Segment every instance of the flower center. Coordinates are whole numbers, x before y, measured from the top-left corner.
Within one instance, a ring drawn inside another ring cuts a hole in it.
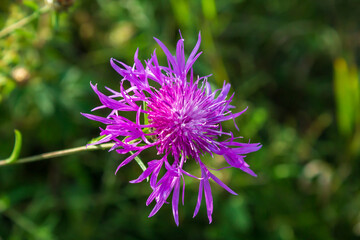
[[[148,114],[149,122],[152,124],[153,130],[159,142],[159,153],[164,153],[164,150],[169,149],[172,151],[183,152],[186,154],[193,156],[199,152],[199,150],[204,150],[203,145],[207,142],[203,139],[211,137],[207,133],[207,117],[211,111],[205,108],[203,104],[207,100],[204,92],[197,88],[191,87],[187,83],[187,85],[172,84],[163,86],[159,91],[158,89],[148,101],[149,116]]]

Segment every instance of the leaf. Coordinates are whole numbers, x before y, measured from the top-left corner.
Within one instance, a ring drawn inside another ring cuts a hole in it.
[[[14,131],[15,133],[15,142],[13,150],[10,156],[10,157],[5,160],[8,163],[14,163],[18,158],[20,154],[22,143],[22,137],[21,132],[15,129]]]
[[[339,58],[334,61],[334,84],[335,100],[337,109],[337,113],[338,125],[340,133],[346,136],[350,136],[354,130],[357,116],[359,101],[358,81],[358,77],[357,70],[355,66],[351,66],[349,67],[347,62],[343,58]]]
[[[35,11],[37,11],[39,9],[39,5],[34,2],[35,1],[27,0],[23,0],[23,1],[22,3],[26,6],[34,10]]]
[[[59,12],[57,11],[53,11],[51,15],[52,20],[51,18],[51,20],[52,26],[55,31],[57,31],[59,26]]]

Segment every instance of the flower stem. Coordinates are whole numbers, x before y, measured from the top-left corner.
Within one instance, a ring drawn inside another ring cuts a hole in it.
[[[48,12],[52,9],[50,5],[46,5],[37,11],[13,24],[7,27],[6,27],[0,31],[0,38],[2,38],[6,36],[17,29],[21,28],[22,27],[39,17],[40,15]]]
[[[104,143],[106,144],[102,144],[95,146],[85,146],[73,148],[46,153],[41,154],[33,156],[22,158],[19,159],[13,162],[5,161],[6,160],[0,161],[0,167],[8,165],[15,164],[31,162],[49,159],[68,155],[79,152],[97,150],[102,150],[111,148],[114,144],[115,143]]]

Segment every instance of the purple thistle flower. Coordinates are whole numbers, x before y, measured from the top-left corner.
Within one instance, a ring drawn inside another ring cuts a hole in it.
[[[144,150],[154,146],[162,159],[149,161],[148,168],[136,179],[129,182],[138,183],[150,176],[150,185],[153,191],[146,202],[147,206],[155,200],[156,204],[148,217],[155,215],[172,193],[172,208],[175,221],[179,226],[178,207],[182,180],[182,201],[183,205],[185,188],[184,175],[200,180],[198,199],[193,217],[197,215],[204,194],[209,222],[212,222],[213,202],[209,179],[213,180],[230,193],[235,195],[237,194],[215,176],[201,160],[201,156],[206,153],[222,155],[230,166],[237,168],[251,175],[256,176],[244,159],[247,153],[258,151],[262,146],[258,143],[238,143],[231,132],[227,132],[222,129],[221,122],[234,119],[247,110],[232,114],[230,104],[234,94],[226,99],[230,89],[230,84],[225,83],[221,89],[212,92],[207,76],[194,79],[192,66],[200,55],[198,51],[201,40],[200,33],[198,40],[189,57],[185,61],[184,46],[184,38],[178,41],[176,49],[176,56],[172,56],[170,52],[162,42],[155,38],[167,57],[168,66],[159,65],[155,51],[149,60],[145,61],[145,68],[138,58],[138,49],[135,54],[133,67],[127,65],[112,58],[110,61],[111,65],[122,77],[119,91],[106,88],[111,94],[106,95],[97,90],[97,85],[90,85],[98,96],[102,105],[92,110],[107,108],[112,111],[106,118],[83,113],[84,116],[92,120],[98,121],[106,125],[105,129],[100,128],[103,138],[94,144],[113,142],[114,146],[109,150],[115,150],[120,154],[133,153],[120,164],[116,171],[133,160]],[[201,178],[193,176],[182,168],[188,159],[192,159],[199,164],[201,171]],[[121,112],[136,112],[135,122],[121,116]],[[165,167],[166,173],[158,180],[160,170]],[[227,140],[220,142],[218,138],[223,135],[229,136]],[[130,83],[130,88],[124,88],[125,82]],[[141,122],[141,114],[146,121]],[[169,161],[170,156],[174,159]]]

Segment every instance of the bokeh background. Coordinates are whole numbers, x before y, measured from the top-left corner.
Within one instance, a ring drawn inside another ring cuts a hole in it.
[[[132,65],[134,51],[139,47],[140,59],[148,59],[155,47],[163,65],[166,60],[152,37],[160,38],[174,52],[180,29],[185,40],[185,50],[190,53],[200,30],[203,38],[201,49],[203,53],[193,68],[197,75],[213,74],[210,80],[214,87],[221,87],[224,79],[232,84],[232,92],[236,92],[234,103],[238,112],[248,106],[248,111],[237,120],[241,132],[236,131],[231,121],[225,124],[226,129],[244,137],[244,141],[261,142],[264,148],[246,158],[259,177],[254,178],[236,169],[227,169],[216,174],[240,195],[233,196],[212,182],[214,205],[213,223],[209,226],[204,201],[197,217],[192,219],[197,197],[198,181],[186,178],[185,206],[180,206],[180,227],[175,226],[170,205],[165,205],[153,218],[147,218],[153,206],[146,207],[145,202],[151,191],[148,183],[130,184],[142,171],[136,163],[124,167],[115,177],[114,170],[125,156],[105,151],[87,152],[46,161],[0,167],[0,239],[237,239],[358,239],[360,235],[360,100],[359,87],[360,3],[355,0],[221,0],[172,0],[168,1],[122,0],[52,0],[57,9],[44,10],[45,2],[38,0],[1,0],[0,5],[0,30],[30,16],[33,21],[0,37],[0,159],[10,156],[14,139],[13,129],[19,129],[24,137],[21,157],[84,145],[99,133],[98,124],[82,117],[79,112],[88,112],[99,103],[88,82],[98,83],[101,90],[105,85],[117,89],[120,78],[108,63],[111,56]],[[211,161],[216,168],[225,164],[220,156]],[[188,162],[187,169],[197,169],[196,164]],[[140,156],[145,162],[157,156]]]

